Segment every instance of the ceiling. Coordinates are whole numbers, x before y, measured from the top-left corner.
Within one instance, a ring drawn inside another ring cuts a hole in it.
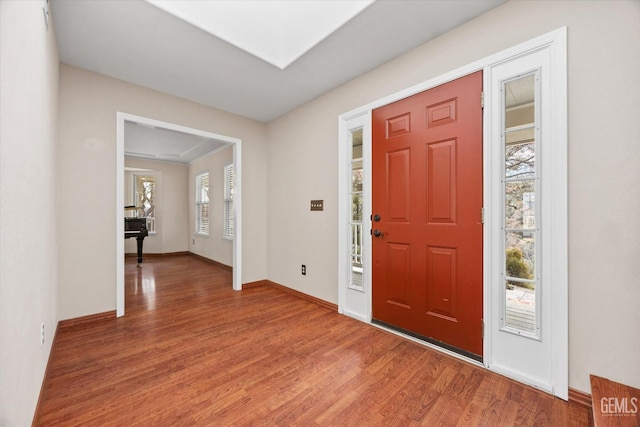
[[[230,2],[225,1],[91,0],[51,0],[51,9],[61,62],[263,122],[268,122],[429,40],[501,4],[506,0],[379,0],[372,3],[363,0],[332,21],[327,18],[338,13],[314,10],[310,17],[299,5],[312,5],[312,1],[245,0]],[[221,22],[227,22],[236,35],[245,33],[258,40],[270,31],[276,34],[279,52],[275,57],[269,57],[223,32]],[[141,143],[130,151],[140,150],[142,145],[147,145],[147,155],[166,160],[185,162],[177,157],[185,151],[180,144],[169,151],[170,138],[157,144]],[[242,4],[216,23],[201,17],[224,13],[221,9],[206,9],[217,3]],[[287,5],[297,5],[295,18],[282,19]],[[286,40],[308,38],[304,44],[289,47]],[[305,29],[316,29],[304,37],[290,32]],[[172,134],[167,131],[155,135],[161,140]],[[351,1],[316,2],[349,5]],[[186,5],[187,9],[171,8],[178,3]],[[125,142],[125,150],[130,150],[128,137]],[[260,17],[267,25],[256,25]],[[199,136],[192,144],[203,144]],[[251,9],[259,13],[248,16]],[[149,128],[138,133],[150,133]]]
[[[214,36],[218,37],[281,69],[285,68],[371,4],[373,0],[328,1],[322,0],[289,1],[275,0],[232,0],[198,1],[145,0],[150,3]]]
[[[187,164],[208,154],[223,148],[229,144],[209,138],[168,129],[160,128],[144,124],[125,121],[124,135],[125,139],[125,147],[124,152],[126,156],[174,162]]]

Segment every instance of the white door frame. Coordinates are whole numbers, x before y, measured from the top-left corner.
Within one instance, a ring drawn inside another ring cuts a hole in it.
[[[341,278],[346,278],[347,282],[340,282],[338,298],[338,312],[368,323],[372,321],[371,298],[371,282],[370,278],[371,268],[363,271],[362,289],[355,289],[348,287],[351,273],[350,249],[348,244],[343,245],[344,236],[349,236],[350,230],[350,214],[351,198],[349,192],[341,191],[339,195],[339,234],[340,238],[339,253],[339,269]],[[339,158],[339,182],[341,188],[349,188],[351,179],[350,170],[351,166],[350,161],[352,139],[351,138],[352,132],[359,129],[363,130],[363,201],[363,213],[371,212],[371,131],[371,109],[363,113],[359,112],[352,116],[342,115],[339,121],[339,128],[341,148]],[[371,248],[372,236],[364,231],[362,238],[362,247]],[[362,253],[363,265],[371,265],[371,251],[367,250]],[[362,226],[364,230],[371,229],[371,220],[368,215],[363,214]],[[343,153],[346,148],[347,152]]]
[[[117,317],[123,316],[125,312],[124,267],[124,168],[125,122],[131,122],[208,138],[233,146],[233,162],[235,170],[235,193],[234,206],[236,211],[233,244],[233,280],[233,290],[242,290],[242,173],[241,162],[242,156],[240,139],[187,127],[171,123],[134,115],[122,112],[116,112],[116,129],[117,133],[116,142],[116,220],[116,313]]]
[[[351,177],[349,167],[350,145],[350,130],[363,123],[370,128],[370,118],[372,110],[480,70],[484,71],[484,91],[491,87],[489,79],[492,67],[542,49],[548,49],[551,63],[554,118],[551,124],[551,137],[553,145],[553,160],[544,173],[554,183],[548,199],[552,202],[551,224],[545,224],[552,229],[553,253],[548,270],[547,282],[554,285],[546,291],[551,293],[550,315],[554,327],[545,332],[553,350],[550,356],[550,377],[542,381],[524,372],[508,369],[493,362],[504,356],[499,348],[492,347],[492,340],[500,331],[499,319],[494,319],[496,301],[500,288],[496,281],[501,258],[500,247],[493,236],[500,232],[500,223],[495,221],[495,206],[490,205],[501,187],[490,172],[495,165],[495,149],[490,149],[492,117],[502,113],[485,102],[483,125],[483,152],[485,223],[483,242],[483,308],[485,327],[483,350],[483,365],[489,369],[551,393],[563,399],[568,400],[568,291],[567,156],[567,28],[563,27],[528,41],[363,106],[339,116],[339,247],[338,256],[339,312],[365,322],[371,323],[371,284],[370,237],[363,242],[365,252],[364,295],[348,289],[350,269],[349,254],[349,229],[347,225],[350,217],[351,203],[348,194]],[[363,227],[371,229],[371,222],[369,218],[371,189],[371,162],[370,155],[363,158],[364,176],[364,204]],[[370,153],[371,145],[370,132],[365,132],[363,147],[364,153]],[[456,357],[463,357],[451,352],[443,351]]]

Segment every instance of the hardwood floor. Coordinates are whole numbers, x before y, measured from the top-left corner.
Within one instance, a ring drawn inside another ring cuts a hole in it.
[[[378,426],[469,426],[473,425],[496,426],[581,426],[590,424],[590,412],[582,406],[568,403],[475,366],[424,347],[269,286],[260,286],[236,292],[231,289],[231,273],[191,256],[148,258],[139,269],[131,258],[126,262],[126,317],[68,325],[58,330],[35,425],[48,426],[173,426],[177,425]]]

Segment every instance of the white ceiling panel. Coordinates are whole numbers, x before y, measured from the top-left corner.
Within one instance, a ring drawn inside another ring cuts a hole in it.
[[[222,39],[281,69],[285,68],[321,41],[343,25],[371,4],[373,0],[332,1],[320,0],[293,1],[289,0],[226,0],[204,1],[164,0],[145,0],[151,4],[213,35]]]

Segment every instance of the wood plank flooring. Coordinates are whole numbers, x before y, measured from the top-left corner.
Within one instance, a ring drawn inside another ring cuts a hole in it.
[[[594,375],[590,375],[590,379],[593,403],[593,411],[594,423],[596,427],[636,427],[640,426],[640,414],[638,410],[640,403],[640,389],[628,386],[612,380]]]
[[[285,426],[588,426],[591,421],[589,409],[564,401],[342,315],[272,287],[260,286],[237,292],[231,288],[231,273],[194,257],[184,255],[150,258],[138,269],[133,259],[126,259],[126,316],[63,327],[58,331],[35,426],[247,426],[260,425]]]

